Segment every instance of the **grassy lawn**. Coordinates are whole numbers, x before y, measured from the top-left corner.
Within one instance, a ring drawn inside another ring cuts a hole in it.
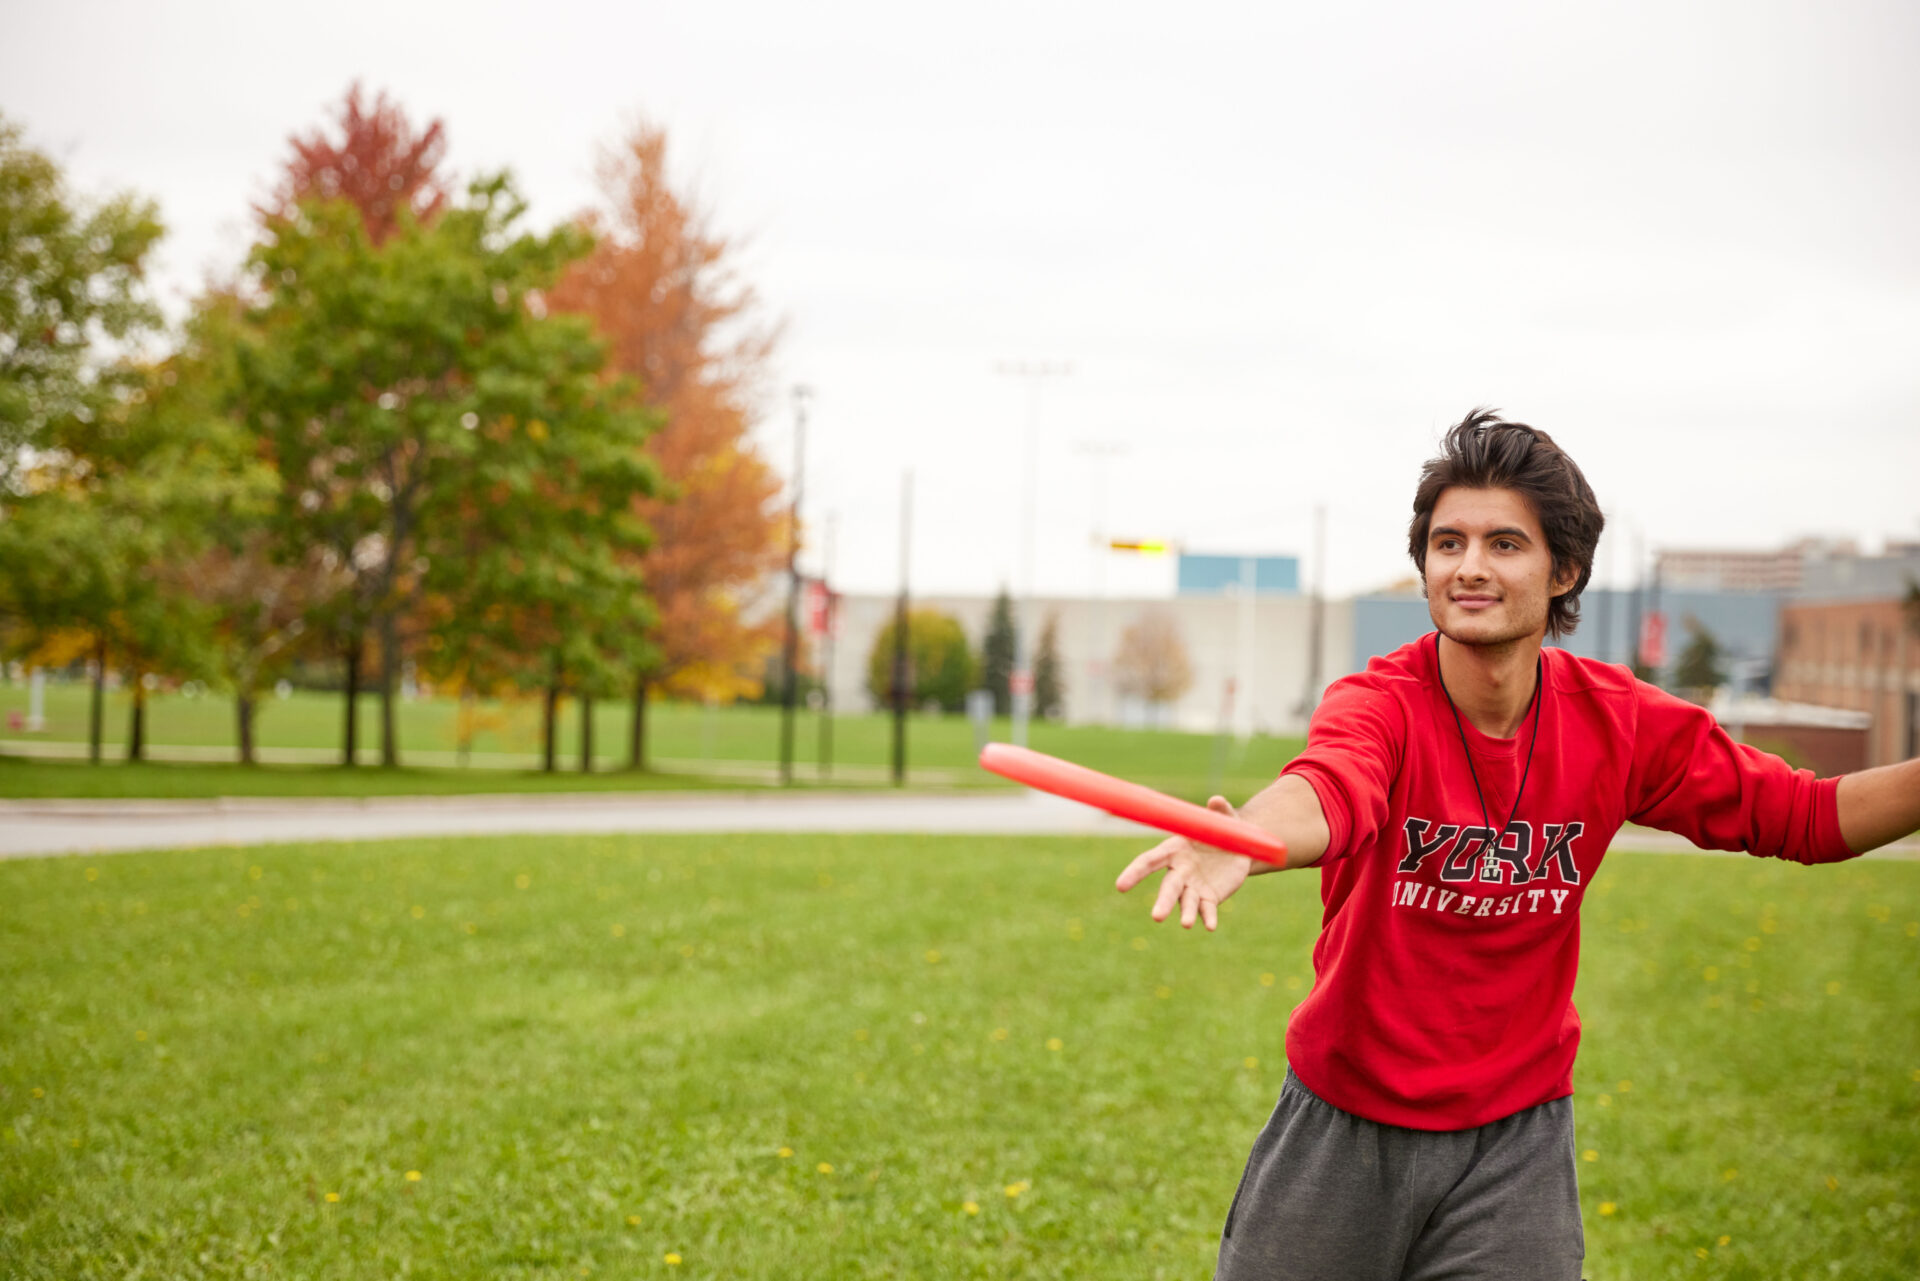
[[[490,1277],[1207,1276],[1220,1219],[1283,1073],[1284,1019],[1309,984],[1316,878],[1275,876],[1250,885],[1212,938],[1149,925],[1145,901],[1114,896],[1109,883],[1134,841],[706,836],[471,840],[223,850],[1,863],[0,1273],[11,1277],[484,1275]],[[1577,1083],[1590,1278],[1919,1276],[1920,864],[1882,860],[1824,870],[1697,856],[1615,855],[1591,890],[1581,1002],[1589,1029]]]
[[[530,768],[540,747],[537,703],[482,704],[472,769],[452,765],[459,711],[454,700],[423,699],[401,704],[402,772],[330,769],[331,757],[305,766],[275,764],[244,771],[217,763],[122,766],[47,761],[17,768],[3,753],[33,743],[80,743],[86,739],[87,689],[58,683],[47,690],[47,732],[31,736],[4,728],[7,713],[27,709],[25,685],[0,685],[0,796],[68,797],[370,794],[632,789],[697,784],[702,775],[728,786],[765,782],[779,749],[779,709],[662,704],[650,708],[650,754],[667,776],[658,781],[620,771],[630,719],[625,705],[601,704],[594,718],[598,775],[577,773],[578,705],[564,703],[560,731],[562,773],[546,776]],[[1246,744],[1218,743],[1213,735],[1037,724],[1029,741],[1036,748],[1200,801],[1217,785],[1236,801],[1266,785],[1303,744],[1297,739],[1257,736]],[[947,786],[1000,786],[975,768],[974,731],[962,717],[913,717],[909,729],[909,781]],[[285,700],[269,700],[258,726],[261,747],[322,753],[337,750],[343,713],[341,697],[297,692]],[[156,695],[148,706],[150,743],[209,751],[232,747],[232,704],[223,698]],[[891,758],[891,719],[877,714],[834,717],[831,781],[838,785],[881,785]],[[819,718],[802,712],[795,737],[797,781],[818,784]],[[108,696],[107,741],[117,749],[125,740],[126,699],[117,691]],[[377,742],[377,702],[367,698],[360,713],[363,752]],[[993,735],[1005,740],[1011,729],[1003,719]]]

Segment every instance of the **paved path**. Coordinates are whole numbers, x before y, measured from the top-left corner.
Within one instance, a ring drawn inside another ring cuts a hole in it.
[[[1033,792],[984,794],[800,793],[755,792],[517,795],[339,799],[99,800],[0,800],[0,858],[214,845],[367,840],[425,836],[635,832],[900,832],[996,835],[1092,835],[1149,837],[1149,830],[1067,801]],[[1689,842],[1663,833],[1632,831],[1615,842],[1623,848],[1679,852],[1693,851]],[[1875,856],[1920,859],[1920,846],[1908,843]]]

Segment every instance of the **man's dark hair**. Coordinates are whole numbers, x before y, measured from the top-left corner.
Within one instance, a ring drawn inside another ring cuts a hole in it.
[[[1439,455],[1424,463],[1415,497],[1409,531],[1409,551],[1424,581],[1428,536],[1432,515],[1441,493],[1449,487],[1511,489],[1526,498],[1540,522],[1556,577],[1573,568],[1578,573],[1572,589],[1548,602],[1547,634],[1550,639],[1573,633],[1578,623],[1580,594],[1588,584],[1604,518],[1593,491],[1574,461],[1545,433],[1524,424],[1502,420],[1497,411],[1480,406],[1447,431]]]

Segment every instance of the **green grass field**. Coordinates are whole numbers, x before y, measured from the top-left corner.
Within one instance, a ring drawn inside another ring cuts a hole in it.
[[[642,785],[765,784],[779,752],[779,710],[765,707],[658,704],[650,709],[650,757],[668,781],[651,783],[621,771],[630,717],[625,705],[600,704],[595,713],[596,776],[577,773],[578,704],[564,703],[558,736],[563,772],[546,776],[532,769],[539,747],[539,707],[534,701],[484,705],[472,769],[453,765],[459,705],[447,699],[423,699],[401,704],[402,773],[330,768],[340,741],[343,699],[302,691],[268,703],[257,727],[262,748],[311,752],[317,759],[303,766],[273,764],[242,771],[211,762],[89,766],[72,761],[25,761],[4,754],[42,744],[79,744],[86,739],[88,689],[75,683],[48,687],[46,732],[35,735],[4,729],[8,713],[27,710],[25,685],[0,685],[0,796],[62,797],[376,794],[629,789]],[[1217,785],[1236,801],[1261,788],[1301,749],[1302,740],[1257,736],[1244,745],[1218,742],[1213,735],[1035,724],[1030,745],[1198,801]],[[818,769],[819,719],[802,712],[795,737],[796,779],[808,785],[882,785],[891,759],[891,720],[881,715],[846,715],[833,720],[832,776],[824,781]],[[920,786],[999,786],[999,781],[976,770],[974,731],[962,717],[914,716],[909,723],[909,781]],[[214,752],[230,749],[235,736],[229,699],[157,694],[149,704],[148,738],[152,744]],[[125,742],[127,711],[125,695],[114,691],[107,700],[107,741],[117,750]],[[360,709],[362,754],[377,742],[377,702],[369,697]],[[1010,726],[1000,721],[993,736],[1007,739]]]
[[[1121,841],[709,836],[419,841],[17,861],[1,865],[0,1274],[24,1278],[145,1277],[1200,1277],[1209,1274],[1218,1224],[1283,1073],[1285,1017],[1308,986],[1318,884],[1310,874],[1254,881],[1211,937],[1148,923],[1145,900],[1114,895],[1110,878],[1137,843]],[[1578,1098],[1590,1278],[1909,1278],[1920,1274],[1920,989],[1920,864],[1887,859],[1821,870],[1727,858],[1623,854],[1610,858],[1588,897]]]

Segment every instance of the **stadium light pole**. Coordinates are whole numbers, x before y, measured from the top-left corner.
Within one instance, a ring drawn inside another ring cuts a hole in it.
[[[1032,647],[1035,583],[1034,554],[1037,487],[1037,455],[1042,389],[1048,380],[1067,376],[1073,371],[1067,362],[999,362],[996,372],[1025,382],[1029,393],[1023,482],[1020,602],[1016,611],[1014,666],[1011,678],[1012,741],[1018,746],[1026,746],[1033,698]]]
[[[1095,601],[1088,612],[1087,707],[1094,709],[1089,719],[1108,724],[1111,718],[1111,699],[1108,695],[1108,662],[1101,652],[1107,642],[1108,622],[1106,607],[1105,570],[1108,553],[1105,508],[1106,465],[1109,461],[1125,454],[1128,447],[1124,443],[1092,440],[1076,443],[1074,452],[1091,460],[1093,543],[1092,583]]]

